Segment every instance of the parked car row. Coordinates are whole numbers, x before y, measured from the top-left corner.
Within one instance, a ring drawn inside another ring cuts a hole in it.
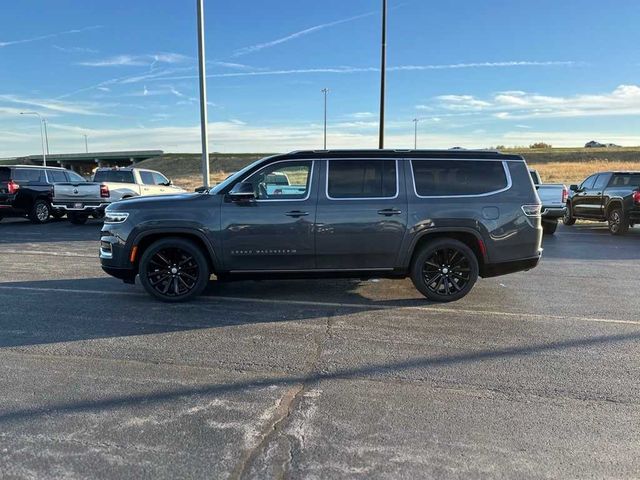
[[[57,167],[47,167],[20,165],[14,166],[0,166],[0,218],[12,216],[25,216],[35,223],[45,223],[50,217],[61,218],[66,214],[71,222],[77,224],[85,223],[89,216],[101,219],[107,206],[116,201],[139,196],[159,195],[186,192],[157,171],[135,168],[98,168],[91,181],[70,170]]]

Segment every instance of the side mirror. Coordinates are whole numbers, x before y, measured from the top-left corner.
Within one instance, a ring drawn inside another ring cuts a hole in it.
[[[253,184],[248,182],[240,182],[234,185],[234,186],[228,194],[229,198],[233,201],[247,201],[254,200],[256,197]]]
[[[174,186],[174,182],[173,181],[169,179],[168,182],[165,183],[165,186]]]
[[[575,184],[571,184],[573,185],[570,185],[569,189],[574,192],[577,192],[579,190],[579,186]]]

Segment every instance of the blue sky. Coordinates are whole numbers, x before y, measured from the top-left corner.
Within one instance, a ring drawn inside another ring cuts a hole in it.
[[[581,145],[591,139],[628,145],[640,145],[640,3],[636,0],[484,0],[389,0],[387,119],[387,147],[407,148],[413,146],[413,118],[419,118],[419,147],[523,145],[542,140],[558,146]],[[154,148],[184,152],[199,152],[199,127],[195,0],[112,0],[105,2],[70,0],[24,0],[3,5],[0,33],[0,157],[37,153],[40,147],[37,117],[19,116],[21,110],[36,110],[48,119],[51,153],[82,151],[87,133],[91,150]],[[329,88],[329,147],[376,147],[379,82],[380,0],[235,0],[205,0],[210,134],[211,150],[224,152],[277,151],[322,146],[322,88]]]

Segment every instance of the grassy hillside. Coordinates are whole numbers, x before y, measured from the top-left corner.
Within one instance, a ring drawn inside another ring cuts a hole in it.
[[[640,170],[640,147],[626,147],[622,148],[597,148],[593,149],[577,148],[529,149],[506,149],[504,153],[513,153],[522,155],[532,167],[538,169],[545,182],[570,184],[579,182],[592,173],[605,170]],[[179,154],[175,153],[142,162],[138,166],[161,171],[179,185],[191,190],[202,184],[200,173],[200,154]],[[210,154],[210,169],[213,183],[220,181],[230,173],[238,170],[257,159],[270,155],[263,153],[249,153],[245,154]]]

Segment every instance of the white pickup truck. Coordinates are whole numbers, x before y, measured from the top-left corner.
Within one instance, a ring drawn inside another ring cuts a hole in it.
[[[542,183],[539,173],[535,169],[530,169],[530,174],[535,187],[542,204],[542,225],[545,234],[553,235],[556,231],[559,219],[563,217],[566,209],[566,204],[568,196],[568,188],[562,184],[546,184]]]
[[[70,221],[75,224],[84,224],[90,215],[96,218],[100,218],[109,204],[120,200],[141,196],[162,195],[185,193],[184,189],[174,186],[172,182],[159,172],[151,170],[130,167],[126,168],[99,168],[95,173],[92,182],[76,182],[56,183],[54,187],[52,207],[65,211]]]

